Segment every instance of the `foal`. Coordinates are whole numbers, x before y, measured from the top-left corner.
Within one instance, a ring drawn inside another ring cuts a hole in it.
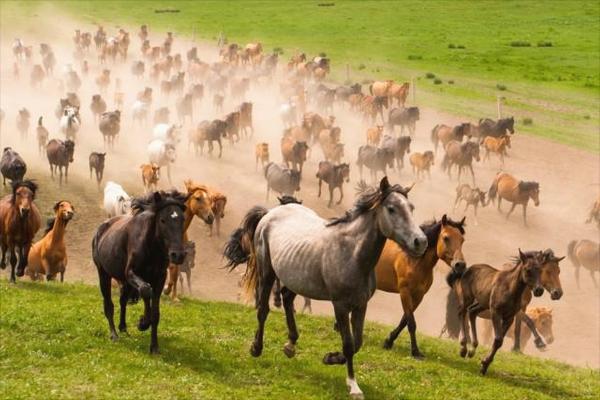
[[[467,184],[459,184],[456,190],[456,197],[454,205],[454,211],[462,199],[466,204],[464,212],[467,211],[469,206],[473,206],[474,214],[475,225],[478,225],[477,216],[477,211],[479,203],[484,208],[486,204],[485,199],[485,192],[484,192],[478,188],[472,188]]]

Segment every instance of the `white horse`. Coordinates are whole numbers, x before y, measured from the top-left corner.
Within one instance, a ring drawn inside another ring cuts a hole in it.
[[[66,139],[71,139],[76,142],[76,137],[81,125],[79,118],[78,108],[70,106],[66,106],[64,110],[60,120],[60,130],[66,137]]]
[[[285,128],[289,128],[297,124],[297,107],[294,101],[290,101],[287,103],[285,103],[280,106],[279,112]]]
[[[181,125],[160,123],[154,126],[153,131],[153,139],[157,140],[161,140],[166,143],[172,145],[174,148],[181,140]]]
[[[104,191],[104,197],[103,202],[104,208],[109,218],[121,215],[125,215],[131,213],[131,198],[120,185],[112,181],[108,181],[105,186]]]
[[[132,104],[132,117],[134,124],[136,121],[141,125],[146,125],[147,123],[149,108],[149,104],[143,101],[137,100]]]
[[[154,163],[160,167],[167,166],[167,175],[170,183],[171,182],[170,165],[176,161],[176,153],[175,146],[160,139],[155,139],[150,142],[147,148],[150,163]]]

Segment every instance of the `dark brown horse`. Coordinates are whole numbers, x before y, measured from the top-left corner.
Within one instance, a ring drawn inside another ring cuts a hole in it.
[[[105,165],[105,159],[106,153],[92,152],[89,157],[89,165],[90,179],[92,179],[92,171],[95,170],[95,173],[98,186],[99,186],[103,178],[104,169]]]
[[[445,148],[446,152],[441,165],[443,170],[448,172],[448,175],[451,180],[451,172],[452,166],[456,165],[458,169],[458,179],[460,182],[461,173],[464,168],[469,169],[472,176],[473,184],[475,184],[475,179],[472,165],[473,159],[479,162],[480,160],[480,149],[477,143],[468,141],[462,144],[454,139],[448,142]]]
[[[16,267],[16,276],[23,276],[27,262],[29,251],[31,247],[34,236],[41,227],[41,217],[37,207],[34,202],[37,189],[37,185],[33,182],[29,180],[23,181],[16,181],[12,183],[12,194],[4,197],[0,200],[0,242],[2,253],[0,264],[1,269],[6,269],[6,252],[10,253],[10,260],[11,267],[10,282],[16,282],[15,269]]]
[[[489,201],[494,201],[498,196],[498,211],[501,212],[501,200],[504,199],[513,203],[511,208],[505,217],[508,219],[510,215],[518,204],[522,205],[523,209],[523,217],[524,225],[527,226],[526,209],[530,198],[536,207],[540,205],[539,196],[539,183],[532,181],[521,181],[509,174],[504,172],[499,172],[494,179],[488,193]]]
[[[175,191],[170,193],[154,192],[145,197],[134,199],[132,203],[133,214],[114,217],[100,225],[92,241],[92,257],[98,271],[100,287],[104,301],[104,312],[108,322],[112,341],[118,338],[113,319],[114,307],[111,297],[111,278],[121,283],[119,332],[127,332],[126,309],[129,300],[141,297],[144,302],[144,313],[138,324],[138,329],[143,331],[152,326],[150,353],[155,354],[159,352],[157,331],[160,315],[160,298],[167,274],[169,262],[179,265],[184,261],[185,254],[183,243],[185,196]]]
[[[502,346],[504,337],[512,324],[516,315],[521,311],[523,295],[529,287],[537,298],[543,294],[544,289],[541,283],[541,265],[544,261],[541,253],[536,251],[524,253],[519,250],[519,255],[513,267],[508,270],[498,270],[486,264],[477,264],[470,267],[463,273],[451,273],[447,280],[449,285],[457,291],[459,302],[459,318],[462,322],[462,331],[460,355],[472,357],[475,353],[478,344],[476,324],[476,319],[482,312],[488,312],[493,325],[495,338],[492,349],[486,358],[482,360],[480,372],[485,375],[498,349]],[[468,329],[470,324],[472,336],[471,350],[467,352],[467,344],[470,340]]]
[[[47,144],[46,149],[47,156],[50,166],[51,176],[54,180],[55,170],[58,170],[60,177],[60,184],[62,184],[63,174],[63,167],[65,170],[65,184],[68,180],[68,172],[69,164],[74,161],[74,153],[75,143],[70,140],[63,141],[57,139],[53,139]]]
[[[283,161],[289,169],[290,164],[293,169],[302,172],[303,165],[306,160],[309,148],[307,143],[303,141],[297,141],[289,136],[284,136],[281,140],[281,149],[282,157]]]
[[[333,197],[333,193],[336,188],[338,188],[340,192],[340,197],[337,203],[339,205],[342,201],[344,196],[343,191],[343,181],[349,182],[350,167],[346,163],[338,165],[335,165],[328,161],[321,161],[319,164],[316,176],[319,182],[318,187],[319,187],[318,196],[319,198],[321,195],[321,187],[323,180],[329,185],[329,198],[328,207],[332,207]]]

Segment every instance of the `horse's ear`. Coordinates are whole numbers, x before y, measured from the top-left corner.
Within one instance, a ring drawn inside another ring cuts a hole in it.
[[[448,225],[447,224],[447,216],[445,213],[442,217],[441,222],[442,226]]]
[[[415,185],[415,183],[414,181],[411,185],[403,189],[403,192],[406,197],[411,190],[412,190]]]
[[[156,191],[153,194],[153,199],[155,203],[157,203],[161,202],[162,198],[160,192]]]
[[[388,190],[389,190],[390,186],[387,176],[385,176],[381,179],[380,184],[380,190],[383,194],[384,193]]]
[[[465,224],[466,216],[465,216],[461,219],[460,224],[462,226]]]
[[[563,257],[557,257],[555,258],[556,262],[559,262],[566,258],[566,256],[561,256]]]
[[[191,191],[190,190],[192,183],[192,181],[188,179],[184,181],[184,186],[185,186],[187,191]]]
[[[56,212],[59,208],[62,201],[58,201],[58,203],[57,201],[53,207],[53,210]]]
[[[519,253],[519,257],[522,262],[525,262],[526,260],[525,254],[522,252],[520,248],[518,249]]]

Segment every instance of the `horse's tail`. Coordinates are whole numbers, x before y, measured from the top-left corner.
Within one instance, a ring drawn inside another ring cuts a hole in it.
[[[568,255],[569,259],[575,267],[579,267],[580,265],[578,260],[575,254],[575,248],[578,242],[577,240],[572,240],[574,241],[569,242],[567,250],[568,250]]]
[[[438,139],[437,131],[439,126],[439,125],[438,123],[431,131],[430,138],[432,143],[437,147]]]
[[[44,126],[43,125],[42,121],[43,117],[44,116],[40,116],[38,120],[38,126],[40,127]]]
[[[372,96],[373,94],[373,84],[372,82],[369,86],[369,92]]]
[[[252,293],[256,294],[258,274],[258,269],[256,263],[254,243],[254,236],[257,226],[260,221],[268,212],[266,208],[259,206],[255,206],[246,214],[239,228],[232,233],[224,248],[223,255],[228,261],[226,265],[231,271],[241,264],[246,263],[247,267],[246,271],[242,280],[243,288],[247,298],[250,298]]]
[[[458,311],[459,304],[458,300],[458,296],[455,290],[452,289],[448,292],[446,305],[445,326],[445,330],[449,338],[454,339],[458,339],[460,331],[461,323]]]
[[[493,183],[492,183],[488,192],[488,203],[491,201],[495,200],[497,194],[498,188],[498,181],[497,177],[495,177]]]

